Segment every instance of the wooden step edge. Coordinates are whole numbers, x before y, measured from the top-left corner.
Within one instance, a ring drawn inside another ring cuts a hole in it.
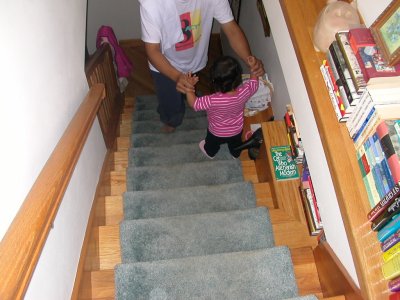
[[[99,198],[96,207],[96,226],[118,225],[122,221],[124,217],[123,212],[123,196],[104,196]]]
[[[108,225],[106,226],[98,226],[93,228],[92,231],[93,235],[89,245],[90,249],[89,254],[86,259],[87,263],[86,262],[84,271],[94,271],[114,269],[117,264],[121,263],[121,257],[120,240],[119,225]]]
[[[84,272],[83,276],[83,280],[79,292],[78,300],[97,299],[114,299],[115,297],[114,270],[102,270],[100,271],[88,271]]]

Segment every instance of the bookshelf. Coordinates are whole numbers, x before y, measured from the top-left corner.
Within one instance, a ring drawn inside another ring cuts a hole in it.
[[[312,111],[312,116],[317,128],[325,157],[332,185],[343,222],[345,232],[362,295],[366,299],[387,299],[388,295],[387,288],[387,283],[383,278],[380,267],[382,263],[379,255],[381,251],[377,242],[376,233],[371,232],[366,216],[370,208],[366,192],[356,158],[355,149],[352,141],[344,124],[339,123],[336,117],[322,76],[319,68],[326,54],[316,52],[313,47],[312,38],[313,27],[319,12],[326,4],[326,0],[279,0],[295,51]],[[299,124],[308,160],[317,160],[318,156],[306,148],[307,144],[313,144],[312,139]],[[335,287],[327,283],[325,287],[328,296],[335,296]],[[313,166],[309,167],[316,185],[328,184],[322,182],[317,176],[313,176]],[[296,110],[296,104],[294,107],[298,123],[302,122],[301,110]],[[320,273],[321,285],[324,286],[324,276],[330,277],[327,272]],[[330,205],[322,200],[321,205],[327,209]],[[274,36],[274,20],[271,20],[271,29]],[[335,229],[327,228],[324,221],[324,228],[329,231]],[[334,227],[334,224],[328,224],[328,226]],[[267,10],[270,5],[266,5]]]

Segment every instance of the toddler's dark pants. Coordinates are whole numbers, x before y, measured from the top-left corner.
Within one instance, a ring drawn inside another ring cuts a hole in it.
[[[237,158],[241,155],[241,150],[237,151],[233,150],[242,144],[242,132],[234,136],[228,137],[220,137],[213,135],[207,128],[207,135],[206,135],[204,148],[207,153],[210,157],[214,157],[217,153],[219,150],[221,145],[225,143],[229,144],[228,145],[228,148],[230,152],[233,157]]]

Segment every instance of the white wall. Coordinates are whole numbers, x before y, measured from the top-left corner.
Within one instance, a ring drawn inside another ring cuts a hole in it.
[[[372,0],[358,0],[358,9],[366,26],[369,27],[376,19],[379,15],[389,4],[392,0],[378,0],[380,1]]]
[[[271,104],[274,114],[277,119],[282,119],[286,110],[286,104],[290,103],[290,99],[288,93],[281,66],[278,57],[273,36],[269,37],[265,37],[261,20],[261,18],[257,9],[257,4],[256,0],[245,0],[247,1],[242,1],[240,13],[239,24],[248,39],[253,55],[254,55],[263,61],[264,66],[270,80],[274,86],[274,91]],[[233,50],[230,49],[227,39],[224,36],[222,40],[224,52],[226,54],[235,56]]]
[[[111,1],[107,0],[88,0],[88,21],[87,42],[89,53],[95,52],[96,46],[96,38],[98,29],[103,25],[111,26],[118,40],[131,39],[140,39],[141,34],[140,27],[140,21],[139,4],[138,0],[115,0]]]
[[[84,72],[85,34],[86,2],[79,0],[64,1],[60,0],[20,0],[0,2],[0,25],[2,29],[3,42],[0,48],[0,82],[1,86],[0,111],[0,134],[2,141],[0,149],[0,164],[2,168],[0,175],[1,194],[0,201],[0,237],[2,238],[38,175],[87,92],[88,88]],[[69,299],[75,275],[77,263],[86,227],[90,207],[105,154],[105,149],[98,123],[96,122],[84,150],[86,154],[81,158],[56,219],[54,228],[40,260],[27,294],[27,299]]]

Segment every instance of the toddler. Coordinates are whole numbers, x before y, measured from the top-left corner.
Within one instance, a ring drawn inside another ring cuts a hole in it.
[[[199,146],[201,150],[208,158],[212,159],[218,152],[221,144],[227,143],[231,155],[235,158],[240,157],[241,150],[235,150],[235,148],[242,144],[242,136],[244,117],[244,110],[245,104],[249,99],[258,89],[258,77],[252,73],[250,79],[242,84],[242,69],[238,61],[232,57],[228,56],[222,56],[215,61],[211,68],[211,83],[216,93],[200,97],[196,97],[194,91],[186,92],[186,97],[189,105],[196,111],[200,111],[204,110],[207,112],[208,124],[207,134],[204,140],[200,141]],[[194,86],[198,81],[198,77],[187,74],[188,79]],[[247,58],[250,69],[256,62],[255,58],[251,56]]]

